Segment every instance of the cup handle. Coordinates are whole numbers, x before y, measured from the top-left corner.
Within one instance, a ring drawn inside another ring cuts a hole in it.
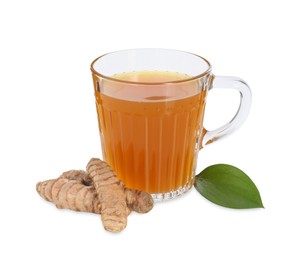
[[[233,118],[229,122],[222,126],[214,130],[209,131],[203,128],[202,137],[200,143],[200,149],[213,142],[229,135],[238,129],[243,124],[247,117],[249,113],[251,105],[251,101],[252,97],[250,88],[242,79],[234,77],[222,76],[213,76],[210,88],[211,89],[215,88],[220,89],[235,89],[239,91],[240,95],[240,104],[237,112]]]

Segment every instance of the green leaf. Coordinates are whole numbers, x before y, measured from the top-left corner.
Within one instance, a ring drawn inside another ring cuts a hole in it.
[[[259,192],[256,186],[248,176],[244,172],[237,168],[233,166],[225,164],[217,164],[208,167],[201,172],[196,176],[194,185],[198,192],[207,199],[214,203],[225,207],[237,209],[260,208],[264,208]]]

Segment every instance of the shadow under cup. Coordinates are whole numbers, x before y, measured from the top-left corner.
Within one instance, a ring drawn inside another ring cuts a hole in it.
[[[116,172],[119,178],[125,183],[126,187],[145,191],[151,194],[155,200],[161,200],[170,199],[182,194],[192,187],[194,180],[198,151],[206,145],[230,134],[239,128],[248,116],[251,104],[251,93],[248,85],[241,78],[221,76],[214,76],[211,72],[211,67],[208,61],[197,55],[181,51],[165,49],[135,49],[131,50],[124,50],[106,54],[94,60],[91,66],[92,71],[103,158]],[[240,94],[240,104],[236,115],[226,124],[212,131],[206,130],[203,126],[203,121],[207,92],[214,88],[237,89]]]

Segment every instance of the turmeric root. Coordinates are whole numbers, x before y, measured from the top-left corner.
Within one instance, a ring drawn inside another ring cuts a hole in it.
[[[64,208],[76,211],[95,213],[100,214],[101,208],[97,193],[88,174],[84,171],[80,170],[72,170],[63,173],[58,179],[47,180],[42,182],[37,182],[36,189],[39,195],[46,200],[54,203],[59,208]],[[153,207],[153,200],[149,194],[141,191],[125,188],[126,203],[129,209],[141,213],[148,213]],[[75,192],[75,187],[72,189],[66,189],[71,187],[71,183],[78,183],[79,190]],[[69,200],[69,204],[65,202]]]
[[[92,181],[88,178],[88,174],[86,172],[78,170],[72,170],[63,173],[58,179],[49,180],[37,183],[36,189],[40,196],[49,201],[54,203],[58,208],[65,208],[77,211],[89,212],[96,213],[100,213],[100,205],[98,197],[96,191],[92,185]]]
[[[117,232],[122,231],[126,227],[127,223],[127,215],[128,210],[126,202],[125,189],[124,184],[120,181],[116,175],[112,170],[108,164],[100,160],[101,159],[92,158],[89,162],[87,166],[87,171],[89,175],[93,180],[93,184],[97,192],[101,207],[101,219],[103,223],[105,229],[112,232]]]
[[[125,188],[125,191],[126,201],[129,209],[135,211],[139,213],[146,213],[150,211],[153,207],[153,200],[150,194],[142,191],[131,189],[129,189]]]
[[[36,188],[40,196],[49,201],[54,203],[59,208],[66,208],[77,211],[100,213],[105,229],[109,231],[116,232],[123,230],[126,225],[126,216],[133,210],[141,213],[145,213],[149,211],[153,208],[153,200],[150,194],[141,191],[125,188],[124,184],[118,179],[116,175],[105,162],[98,159],[92,159],[89,163],[87,167],[90,171],[90,175],[84,171],[78,170],[73,170],[65,172],[57,179],[50,180],[37,183]],[[96,189],[100,190],[98,195]]]

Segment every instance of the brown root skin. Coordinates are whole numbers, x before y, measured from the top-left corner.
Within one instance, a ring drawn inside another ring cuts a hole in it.
[[[36,188],[37,191],[41,197],[55,204],[57,208],[63,208],[70,209],[75,211],[79,211],[96,213],[100,213],[99,200],[96,193],[95,189],[91,186],[86,186],[82,184],[79,180],[71,180],[63,178],[57,178],[59,179],[50,180],[42,182],[37,183]]]
[[[64,208],[73,210],[78,211],[96,213],[100,214],[101,208],[97,194],[95,189],[92,184],[92,180],[85,171],[79,170],[72,170],[63,173],[58,179],[47,180],[42,182],[37,182],[36,189],[39,195],[46,200],[52,202],[59,208]],[[150,194],[141,191],[125,188],[126,202],[129,210],[135,211],[139,213],[146,213],[150,211],[153,207],[153,200]],[[81,187],[76,193],[71,190],[67,190],[66,196],[68,196],[70,201],[76,200],[75,207],[71,207],[66,203],[66,199],[61,197],[65,195],[61,193],[59,198],[58,194],[66,183],[78,181]],[[91,206],[93,203],[93,207]]]
[[[118,179],[116,175],[106,163],[98,159],[93,158],[89,163],[87,167],[90,175],[86,172],[81,170],[73,170],[65,172],[58,178],[37,183],[36,189],[41,197],[55,204],[57,208],[64,208],[76,211],[89,212],[101,214],[102,221],[106,230],[113,232],[118,232],[122,230],[126,227],[127,217],[132,210],[141,213],[145,213],[149,211],[153,208],[153,200],[150,194],[141,191],[125,188],[124,184]]]
[[[114,232],[120,232],[126,227],[127,223],[128,208],[126,202],[125,190],[124,185],[118,178],[114,172],[111,169],[109,165],[100,159],[92,158],[89,162],[87,166],[87,171],[89,175],[93,179],[93,184],[97,192],[101,207],[101,219],[103,223],[104,228],[109,231]]]
[[[59,178],[66,178],[66,179],[79,181],[81,183],[86,186],[93,186],[92,180],[86,172],[82,170],[71,170],[69,171],[63,172]]]
[[[150,194],[147,193],[142,191],[131,189],[125,189],[125,193],[126,199],[128,206],[130,209],[139,213],[146,213],[150,211],[153,208],[154,202]]]

